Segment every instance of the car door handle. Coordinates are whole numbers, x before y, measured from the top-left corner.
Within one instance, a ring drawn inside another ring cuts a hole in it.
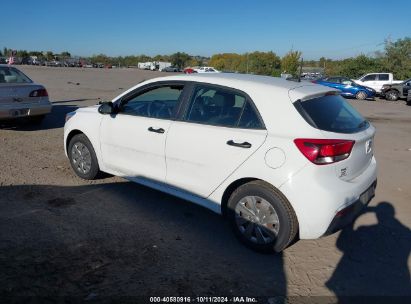
[[[232,141],[234,140],[231,140],[227,141],[227,144],[232,146],[244,148],[251,148],[252,145],[251,144],[247,142],[239,143]]]
[[[150,127],[149,126],[148,131],[158,133],[163,133],[166,131],[162,128],[158,128],[156,129],[152,127]]]

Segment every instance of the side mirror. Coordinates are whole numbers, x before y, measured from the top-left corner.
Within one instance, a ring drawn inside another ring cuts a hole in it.
[[[109,102],[104,102],[99,106],[98,111],[101,114],[112,114],[116,111],[114,111],[114,106],[112,102],[111,101]]]

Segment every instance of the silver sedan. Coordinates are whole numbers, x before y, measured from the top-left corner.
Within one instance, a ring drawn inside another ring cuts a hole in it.
[[[39,122],[44,118],[46,114],[50,113],[52,106],[49,100],[48,93],[44,86],[35,83],[26,75],[14,67],[5,65],[0,65],[0,120],[28,117],[37,122]]]

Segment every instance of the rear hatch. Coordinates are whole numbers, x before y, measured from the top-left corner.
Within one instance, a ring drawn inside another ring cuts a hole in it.
[[[373,147],[375,131],[375,128],[367,121],[342,97],[334,92],[329,92],[312,98],[300,99],[294,102],[294,106],[308,123],[315,128],[319,129],[323,135],[325,139],[333,139],[350,141],[354,141],[351,152],[348,157],[340,161],[329,164],[335,167],[335,172],[338,178],[348,181],[354,179],[366,170],[370,164],[374,151]]]
[[[39,97],[33,96],[32,92],[43,89],[45,88],[43,86],[31,83],[21,84],[14,84],[0,83],[0,106],[6,104],[14,104],[19,105],[28,104],[39,103],[44,100],[48,100],[48,97],[44,96],[45,97]],[[32,94],[32,96],[29,95]]]

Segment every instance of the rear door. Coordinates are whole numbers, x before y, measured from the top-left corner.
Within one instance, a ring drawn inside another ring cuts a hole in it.
[[[249,97],[242,92],[223,87],[204,84],[196,84],[181,119],[172,123],[167,136],[166,153],[167,173],[166,180],[168,184],[204,198],[208,196],[264,143],[267,133],[257,110]]]

